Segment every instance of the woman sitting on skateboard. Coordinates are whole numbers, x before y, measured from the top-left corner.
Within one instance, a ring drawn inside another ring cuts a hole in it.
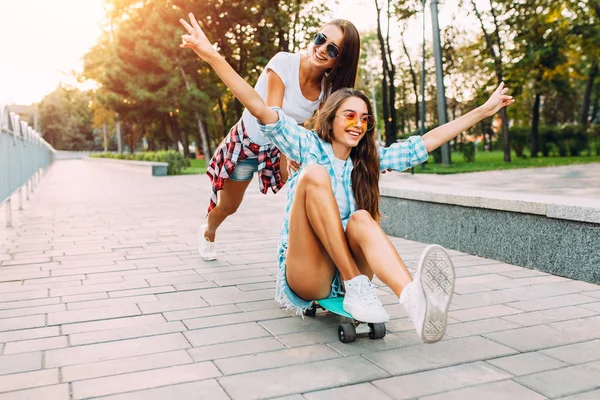
[[[276,107],[268,107],[253,88],[245,82],[217,52],[203,33],[194,16],[190,14],[191,25],[181,19],[189,34],[183,35],[181,47],[192,49],[213,68],[238,99],[259,122],[261,131],[289,158],[301,164],[301,171],[289,180],[286,209],[279,245],[279,267],[275,299],[284,306],[301,312],[311,306],[314,300],[340,296],[344,287],[344,309],[358,321],[374,323],[388,322],[389,318],[376,294],[371,280],[374,275],[391,288],[405,307],[421,338],[426,342],[434,342],[442,338],[446,328],[447,313],[454,286],[454,268],[443,247],[431,244],[422,254],[414,281],[400,256],[379,225],[379,172],[388,169],[400,171],[424,162],[430,152],[503,107],[514,103],[513,98],[506,95],[507,90],[502,83],[485,104],[453,121],[430,131],[422,137],[415,136],[386,148],[376,146],[371,105],[365,94],[353,89],[341,89],[331,94],[318,113],[314,131],[302,127]]]

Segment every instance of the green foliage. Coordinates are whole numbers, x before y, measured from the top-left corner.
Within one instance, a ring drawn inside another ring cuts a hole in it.
[[[464,158],[466,162],[474,162],[475,160],[476,148],[474,143],[472,142],[468,142],[463,144],[462,149],[462,153]]]
[[[514,126],[510,128],[509,132],[511,147],[515,152],[518,157],[524,157],[524,149],[527,147],[531,133],[531,128],[527,127],[518,126]]]
[[[561,132],[562,136],[561,139],[565,144],[569,151],[569,155],[574,156],[580,156],[583,151],[587,148],[588,144],[588,135],[585,127],[581,125],[568,125],[563,127]]]
[[[132,154],[114,153],[102,153],[89,155],[92,157],[117,159],[122,160],[130,160],[154,162],[167,162],[168,164],[167,175],[180,175],[183,169],[191,165],[190,160],[185,158],[180,152],[169,150],[168,151],[144,152]]]

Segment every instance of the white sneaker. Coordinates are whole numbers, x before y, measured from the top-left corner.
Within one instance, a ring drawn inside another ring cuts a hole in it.
[[[383,307],[375,292],[375,287],[366,275],[359,275],[352,279],[344,282],[345,290],[345,297],[343,303],[343,309],[350,314],[356,321],[371,323],[384,323],[389,321],[389,316]]]
[[[217,259],[217,254],[215,250],[215,242],[211,242],[209,239],[204,236],[206,231],[207,225],[204,225],[199,228],[198,236],[199,244],[199,253],[204,261],[211,261]]]
[[[433,343],[439,341],[444,335],[446,330],[448,310],[454,289],[455,276],[453,264],[445,250],[440,245],[430,245],[423,252],[413,281],[405,287],[401,294],[399,302],[404,306],[415,326],[417,333],[425,343]]]

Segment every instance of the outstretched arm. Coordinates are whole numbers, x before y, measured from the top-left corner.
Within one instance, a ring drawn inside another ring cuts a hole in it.
[[[267,106],[259,95],[245,80],[240,77],[220,54],[213,47],[200,27],[192,12],[189,15],[191,25],[181,18],[180,22],[189,33],[182,35],[182,43],[179,47],[193,49],[196,54],[210,65],[226,85],[255,118],[263,124],[271,124],[278,121],[278,116],[277,112]]]
[[[513,104],[515,101],[512,96],[505,95],[509,89],[504,86],[504,82],[502,82],[486,102],[486,103],[479,107],[462,116],[457,119],[433,129],[423,136],[423,141],[428,152],[432,151],[454,138],[462,132],[468,129],[479,122],[483,119],[492,116],[503,107]]]

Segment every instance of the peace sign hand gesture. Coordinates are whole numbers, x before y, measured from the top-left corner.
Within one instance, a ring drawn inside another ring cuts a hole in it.
[[[492,116],[496,113],[502,108],[513,104],[516,100],[511,96],[507,95],[508,89],[502,81],[500,84],[483,106],[484,109],[487,116]]]
[[[190,48],[201,58],[206,61],[211,55],[217,54],[217,52],[208,39],[200,27],[192,12],[189,15],[191,25],[183,19],[180,19],[180,22],[189,34],[182,35],[182,41],[181,48]]]

